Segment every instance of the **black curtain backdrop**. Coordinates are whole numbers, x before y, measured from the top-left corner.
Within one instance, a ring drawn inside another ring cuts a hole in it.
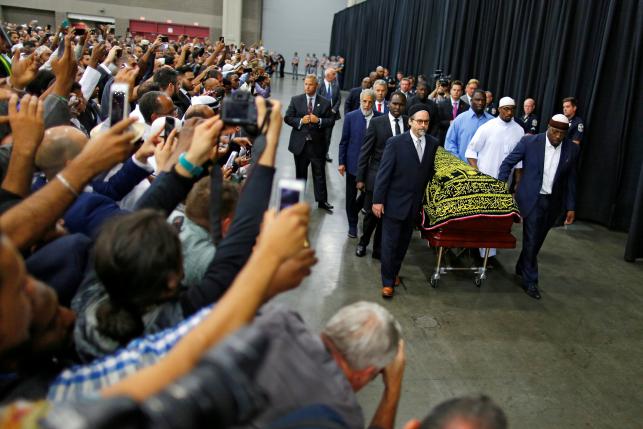
[[[629,238],[628,260],[643,256],[643,210],[634,211],[635,199],[643,200],[643,188],[639,179],[643,163],[643,110],[641,101],[643,70],[643,0],[369,0],[335,14],[329,52],[346,57],[344,89],[357,86],[363,77],[379,65],[387,66],[392,74],[399,70],[407,74],[423,74],[430,76],[437,67],[465,82],[474,77],[480,80],[482,88],[492,90],[497,101],[503,96],[512,96],[521,107],[524,98],[531,97],[537,101],[537,113],[541,118],[541,132],[545,130],[546,119],[562,111],[562,98],[575,95],[579,102],[577,114],[584,119],[585,133],[580,163],[577,199],[577,217],[618,229],[638,234]]]

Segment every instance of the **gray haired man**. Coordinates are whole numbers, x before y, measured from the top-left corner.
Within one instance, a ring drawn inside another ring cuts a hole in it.
[[[401,392],[401,386],[405,364],[404,346],[399,324],[387,310],[375,303],[358,302],[341,309],[330,319],[319,335],[315,335],[308,330],[299,314],[276,306],[265,308],[252,325],[270,339],[270,346],[264,361],[256,374],[256,382],[267,394],[270,405],[246,427],[266,427],[271,421],[308,405],[323,404],[337,412],[348,428],[365,428],[363,412],[354,393],[381,374],[385,387],[383,395],[370,426],[385,429],[392,429]]]

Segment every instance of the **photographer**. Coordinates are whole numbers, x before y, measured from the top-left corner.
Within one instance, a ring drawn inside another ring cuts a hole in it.
[[[443,101],[447,99],[450,89],[450,84],[448,79],[444,78],[436,79],[435,85],[435,89],[429,94],[428,98],[438,103]]]

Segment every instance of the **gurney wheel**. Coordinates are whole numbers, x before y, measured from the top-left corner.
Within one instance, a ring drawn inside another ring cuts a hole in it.
[[[484,280],[477,276],[474,279],[474,283],[479,289],[481,286],[483,281]]]
[[[439,280],[438,278],[432,277],[430,280],[430,284],[433,288],[437,288]]]

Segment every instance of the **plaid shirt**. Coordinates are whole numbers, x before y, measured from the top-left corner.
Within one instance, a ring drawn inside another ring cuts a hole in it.
[[[134,340],[125,347],[108,356],[96,360],[90,364],[75,366],[64,371],[57,377],[51,385],[48,394],[48,399],[57,402],[78,399],[89,396],[95,396],[104,388],[120,381],[142,369],[156,363],[167,354],[174,345],[205,318],[213,306],[207,306],[176,326],[148,336]]]

